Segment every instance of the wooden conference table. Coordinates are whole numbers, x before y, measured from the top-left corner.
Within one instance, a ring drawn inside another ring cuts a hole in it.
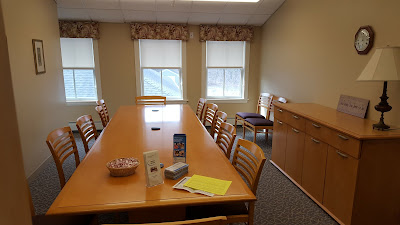
[[[153,217],[168,217],[170,213],[161,214],[169,209],[182,209],[189,205],[214,204],[232,202],[249,202],[257,199],[216,144],[188,105],[170,105],[150,106],[138,105],[136,106],[121,106],[108,125],[103,131],[85,158],[81,163],[60,193],[46,214],[48,215],[85,214],[124,211],[129,211],[146,217],[146,212]],[[181,190],[176,190],[171,187],[181,179],[175,180],[164,179],[164,184],[149,188],[146,187],[145,171],[143,164],[143,151],[158,150],[161,162],[167,167],[173,164],[172,150],[173,146],[173,137],[174,133],[185,133],[187,137],[187,162],[189,166],[189,173],[185,176],[191,176],[195,174],[233,181],[225,196],[208,197],[198,194],[194,194]],[[111,177],[105,165],[108,161],[121,157],[137,157],[141,162],[134,175],[126,177]],[[152,131],[150,127],[161,127],[159,131]],[[151,111],[156,109],[160,111]]]

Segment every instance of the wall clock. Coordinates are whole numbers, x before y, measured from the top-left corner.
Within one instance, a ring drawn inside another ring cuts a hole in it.
[[[366,54],[369,52],[373,45],[374,39],[374,33],[371,27],[369,26],[363,26],[359,28],[355,35],[355,40],[354,44],[355,48],[356,49],[358,54]]]

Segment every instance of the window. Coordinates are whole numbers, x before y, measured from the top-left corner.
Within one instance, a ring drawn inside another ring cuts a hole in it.
[[[183,84],[182,55],[182,41],[178,40],[149,40],[139,40],[138,45],[139,43],[140,72],[140,95],[145,96],[157,95],[160,96],[166,96],[168,100],[183,100],[184,98]]]
[[[61,47],[63,71],[66,100],[68,102],[81,102],[94,101],[98,100],[98,89],[96,73],[100,73],[96,69],[95,65],[94,50],[94,40],[87,38],[61,38]]]
[[[206,78],[205,87],[206,85],[205,96],[208,99],[245,99],[247,96],[245,89],[246,73],[246,42],[238,41],[206,41],[206,67],[205,74]]]

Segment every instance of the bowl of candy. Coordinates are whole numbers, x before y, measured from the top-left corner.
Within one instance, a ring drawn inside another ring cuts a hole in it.
[[[136,158],[128,157],[130,158],[120,158],[112,160],[106,164],[106,165],[110,172],[110,175],[115,177],[119,177],[128,176],[134,174],[136,169],[140,164],[139,160]]]

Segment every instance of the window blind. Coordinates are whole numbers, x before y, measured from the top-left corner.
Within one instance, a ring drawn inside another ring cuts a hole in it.
[[[60,38],[62,58],[62,64],[64,68],[93,68],[94,66],[93,46],[92,39],[88,38]]]
[[[180,68],[182,66],[181,51],[182,53],[181,46],[181,40],[150,40],[145,39],[139,40],[140,50],[140,63],[141,67],[156,68],[172,68],[176,67]]]
[[[246,42],[240,41],[206,41],[207,46],[206,47],[207,51],[206,55],[207,67],[244,67],[244,43]]]

